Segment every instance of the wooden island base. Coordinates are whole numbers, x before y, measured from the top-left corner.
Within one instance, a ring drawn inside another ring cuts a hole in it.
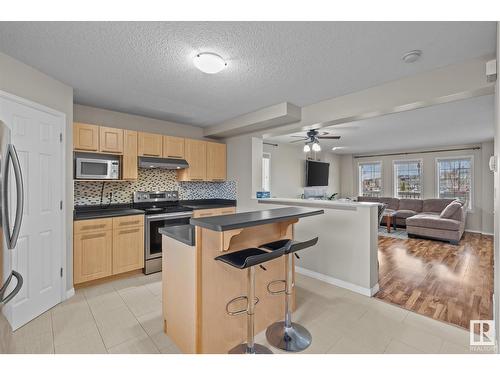
[[[165,333],[173,340],[183,353],[227,353],[230,349],[246,340],[246,314],[231,316],[226,313],[226,304],[236,297],[246,295],[247,287],[247,270],[238,270],[213,259],[220,254],[258,246],[268,242],[286,238],[293,238],[293,226],[298,220],[294,218],[286,221],[272,223],[224,231],[216,231],[196,226],[196,246],[190,246],[163,235],[163,312]],[[284,319],[284,295],[270,295],[267,289],[268,282],[285,279],[285,265],[284,256],[264,264],[266,271],[256,266],[256,295],[259,299],[255,312],[255,333],[260,332],[274,322]],[[231,304],[231,310],[241,310],[246,308],[246,302]],[[274,289],[280,289],[280,283]]]

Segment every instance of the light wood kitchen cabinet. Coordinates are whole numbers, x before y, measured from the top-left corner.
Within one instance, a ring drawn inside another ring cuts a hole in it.
[[[163,136],[163,158],[178,158],[183,159],[185,156],[184,150],[185,144],[185,140],[184,138],[169,136]]]
[[[207,142],[198,140],[190,139],[185,139],[185,158],[189,165],[189,167],[185,169],[178,171],[178,181],[206,181],[207,163],[206,155],[207,149]]]
[[[95,220],[88,220],[75,222],[74,234],[74,284],[77,284],[109,276],[112,274],[112,219],[97,219]]]
[[[218,143],[211,142],[207,142],[206,160],[207,166],[206,177],[208,181],[226,181],[226,145]]]
[[[158,134],[139,132],[138,135],[138,155],[141,156],[158,157],[162,157],[163,153],[162,151],[163,145],[163,136]]]
[[[123,142],[123,137],[124,131],[121,129],[99,126],[99,151],[105,153],[122,154],[124,145]]]
[[[139,269],[144,267],[144,226],[143,215],[136,216],[129,216],[122,218],[114,218],[113,220],[118,222],[121,224],[115,225],[113,230],[112,273],[113,275],[134,270]]]
[[[74,241],[73,246],[74,250],[74,284],[79,284],[134,270],[142,269],[144,265],[144,215],[134,215],[101,219],[80,220],[74,222]]]
[[[138,178],[138,145],[137,132],[129,130],[124,130],[124,143],[123,152],[122,175],[122,179],[133,180]]]
[[[99,151],[99,126],[97,125],[88,124],[75,122],[73,128],[73,149],[81,151]]]
[[[228,206],[228,207],[217,208],[211,209],[204,209],[194,210],[193,213],[193,218],[207,217],[214,216],[232,214],[236,213],[236,207],[232,206]]]

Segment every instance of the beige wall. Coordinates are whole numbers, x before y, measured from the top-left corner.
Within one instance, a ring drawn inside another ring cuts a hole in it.
[[[72,134],[73,112],[73,89],[70,87],[54,79],[27,65],[4,54],[0,53],[0,90],[7,92],[32,101],[46,106],[66,114],[66,127],[65,132],[67,141],[66,144],[66,161],[72,161]],[[65,184],[66,190],[65,203],[65,216],[67,225],[66,230],[66,252],[67,256],[66,269],[66,284],[68,290],[72,288],[72,273],[73,269],[72,244],[73,196],[72,173],[72,162],[66,162],[66,180]]]
[[[203,138],[203,129],[199,127],[165,121],[108,110],[92,107],[75,104],[73,110],[74,122],[82,122],[133,130],[143,131],[162,134],[192,138]]]
[[[293,146],[285,144],[279,144],[278,147],[264,144],[263,151],[271,154],[271,193],[273,197],[288,198],[299,198],[303,192],[305,181],[305,155],[301,147]],[[319,155],[320,160],[330,163],[328,194],[340,193],[340,157],[332,153],[324,152]]]
[[[493,173],[489,171],[488,164],[489,157],[493,154],[493,141],[482,143],[479,150],[453,151],[394,156],[353,158],[351,154],[342,157],[344,167],[349,169],[349,157],[351,161],[350,173],[344,170],[341,175],[349,178],[349,173],[352,177],[352,184],[348,183],[343,191],[343,196],[357,196],[359,185],[359,163],[370,161],[381,161],[383,173],[383,196],[394,196],[393,169],[393,162],[396,160],[410,160],[419,159],[423,161],[423,195],[424,199],[437,197],[436,166],[436,158],[442,157],[461,156],[473,156],[474,160],[473,175],[474,179],[473,192],[473,209],[467,216],[466,229],[490,234],[493,233]],[[470,147],[475,145],[462,146],[445,147],[446,149]],[[346,189],[349,184],[351,189]]]

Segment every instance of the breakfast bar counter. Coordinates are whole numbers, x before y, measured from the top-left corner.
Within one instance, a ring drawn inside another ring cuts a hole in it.
[[[263,244],[281,239],[293,239],[293,225],[306,217],[324,214],[324,210],[298,207],[283,208],[191,219],[190,223],[195,226],[195,240],[193,246],[176,238],[176,233],[169,231],[162,236],[163,262],[163,312],[165,332],[184,353],[226,353],[236,345],[245,341],[247,327],[245,314],[239,315],[231,315],[227,313],[228,303],[237,297],[246,295],[247,285],[246,273],[215,260],[217,256],[252,247],[258,247]],[[276,321],[282,320],[284,312],[284,298],[270,294],[267,289],[268,284],[272,281],[285,279],[285,267],[284,256],[265,263],[265,268],[256,268],[255,294],[259,301],[255,308],[255,332],[261,331]],[[246,309],[246,303],[240,300],[230,305],[230,310]]]

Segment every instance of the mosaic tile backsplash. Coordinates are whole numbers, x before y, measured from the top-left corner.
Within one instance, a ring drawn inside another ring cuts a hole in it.
[[[236,184],[234,181],[218,182],[178,182],[176,179],[176,171],[172,170],[150,169],[139,169],[138,174],[138,179],[135,181],[106,181],[104,186],[103,203],[109,203],[109,193],[112,192],[112,203],[131,203],[134,191],[163,191],[178,190],[180,200],[205,199],[236,199]],[[75,205],[84,205],[99,204],[101,195],[102,181],[74,181],[74,199]]]

